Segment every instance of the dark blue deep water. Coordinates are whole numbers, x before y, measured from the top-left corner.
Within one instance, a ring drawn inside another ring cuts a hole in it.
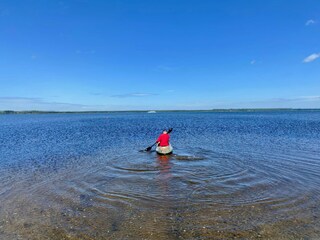
[[[320,239],[320,111],[276,112],[225,113],[184,112],[158,113],[62,114],[0,115],[0,239],[6,239],[216,239],[240,238],[245,239]],[[170,138],[175,153],[167,157],[157,156],[155,152],[139,152],[155,141],[162,128],[174,128]]]

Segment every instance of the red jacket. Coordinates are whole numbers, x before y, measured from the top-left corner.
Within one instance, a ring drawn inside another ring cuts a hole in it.
[[[169,141],[170,137],[169,134],[161,134],[158,138],[156,142],[157,142],[160,144],[157,146],[164,147],[169,145]]]

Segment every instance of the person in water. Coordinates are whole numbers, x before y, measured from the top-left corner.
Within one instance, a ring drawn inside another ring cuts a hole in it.
[[[169,135],[167,130],[163,130],[162,134],[159,136],[156,142],[159,147],[166,147],[170,145],[169,142],[170,139],[170,135]]]

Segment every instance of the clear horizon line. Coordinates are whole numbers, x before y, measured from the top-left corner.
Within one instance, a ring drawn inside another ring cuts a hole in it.
[[[142,112],[155,111],[163,112],[184,111],[186,112],[191,111],[235,111],[240,110],[244,111],[257,110],[266,110],[270,111],[275,110],[319,110],[320,112],[320,108],[269,108],[265,107],[263,108],[223,108],[201,109],[163,109],[157,110],[153,109],[145,110],[140,109],[136,110],[96,110],[82,111],[78,111],[48,110],[0,110],[0,113],[33,113],[31,112],[38,113],[89,113],[118,112]]]

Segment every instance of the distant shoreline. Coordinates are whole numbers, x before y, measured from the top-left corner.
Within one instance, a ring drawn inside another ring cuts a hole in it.
[[[299,111],[320,111],[320,108],[312,109],[287,108],[245,108],[241,109],[220,109],[198,110],[153,110],[156,112],[227,112],[225,113],[232,112],[269,112],[290,111],[294,112]],[[151,110],[138,110],[106,111],[42,111],[32,110],[24,111],[2,110],[4,111],[0,111],[0,114],[80,114],[78,113],[84,114],[105,113],[147,113]]]

